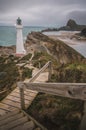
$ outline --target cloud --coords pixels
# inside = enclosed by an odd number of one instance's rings
[[[23,23],[26,25],[51,25],[60,26],[64,24],[65,24],[66,20],[71,17],[77,20],[79,24],[80,23],[86,23],[85,17],[86,5],[86,0],[45,0],[47,1],[39,0],[6,0],[0,0],[0,23],[5,22],[3,23],[13,24],[15,23],[15,19],[19,16],[23,19]],[[80,11],[83,9],[85,11]],[[81,18],[82,18],[82,20],[78,19]]]
[[[86,14],[86,10],[77,10],[70,12],[68,15],[68,19],[72,18],[73,19],[79,24],[86,24],[86,16],[85,18]]]

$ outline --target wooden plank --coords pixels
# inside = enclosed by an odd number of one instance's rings
[[[24,123],[24,125],[21,125],[14,128],[11,130],[33,130],[35,127],[35,123],[34,125],[33,121],[29,121],[29,122]]]
[[[9,122],[9,123],[5,125],[0,127],[0,130],[5,130],[12,129],[17,126],[21,124],[21,125],[28,121],[27,117],[23,117],[19,119],[12,122]]]
[[[8,112],[8,111],[12,111],[16,109],[15,108],[11,106],[1,103],[0,104],[0,109],[2,109]]]
[[[0,121],[1,121],[7,118],[15,115],[21,112],[20,111],[19,109],[16,110],[11,112],[4,115],[0,117]]]
[[[1,102],[4,104],[6,104],[13,107],[17,108],[21,108],[20,103],[12,101],[13,100],[6,99]]]
[[[10,123],[16,120],[17,118],[17,120],[23,117],[23,113],[19,113],[13,116],[9,117],[8,117],[1,121],[0,122],[0,127],[4,125],[7,125],[10,121]]]
[[[19,102],[20,104],[20,98],[10,95],[5,98],[11,100],[15,102]],[[25,99],[26,104],[27,103],[33,99],[33,97],[28,97],[28,99]]]
[[[23,86],[23,88],[28,89],[35,90],[39,92],[42,92],[50,94],[55,95],[66,97],[73,98],[73,99],[77,99],[86,100],[86,83],[29,83],[25,82],[27,83],[23,82],[20,82],[19,86]]]
[[[15,102],[19,102],[20,104],[20,98],[18,98],[10,95],[5,98]]]
[[[20,98],[20,93],[13,93],[11,94],[10,95],[10,96],[14,96],[18,98]],[[27,94],[24,94],[24,98],[28,100],[31,99],[32,96],[30,96],[31,94],[25,95]],[[33,96],[37,95],[35,93],[31,95],[33,95]]]
[[[16,101],[12,99],[7,99],[6,97],[6,99],[16,103],[19,103],[19,105],[21,101],[16,100]],[[25,105],[30,104],[28,103],[32,101],[27,100],[29,101],[25,100]]]
[[[24,90],[24,94],[30,94],[28,93],[33,94],[38,92],[36,91],[30,90],[26,89],[28,90]],[[15,92],[20,93],[19,89],[17,89],[12,92]]]
[[[4,111],[6,110],[0,109],[0,119],[1,117],[1,116],[7,113],[9,112]]]

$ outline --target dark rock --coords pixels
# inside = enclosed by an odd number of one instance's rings
[[[85,36],[86,38],[86,28],[84,28],[81,32],[80,34],[81,36]]]
[[[71,29],[71,30],[75,30],[77,27],[78,26],[74,20],[70,19],[67,23],[67,25],[65,25]]]

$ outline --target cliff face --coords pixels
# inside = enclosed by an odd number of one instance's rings
[[[51,39],[47,36],[42,34],[43,33],[37,32],[32,32],[31,34],[27,36],[26,45],[27,46],[33,45],[34,47],[34,43],[36,46],[36,44],[41,46],[45,48],[45,49],[48,54],[53,56],[58,62],[58,63],[67,64],[67,63],[80,62],[84,60],[85,60],[83,56],[70,47],[66,45],[66,44],[59,40],[55,40]],[[35,51],[41,51],[39,50],[41,49],[37,50]]]

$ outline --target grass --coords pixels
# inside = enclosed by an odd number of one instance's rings
[[[0,91],[2,91],[6,90],[6,94],[5,92],[2,96],[1,94],[1,100],[3,96],[3,98],[13,89],[14,89],[13,85],[19,80],[19,75],[20,77],[18,69],[13,59],[11,58],[13,57],[0,57],[0,60],[1,58],[3,62],[0,63]]]
[[[24,69],[23,67],[22,74],[22,79],[24,80],[26,78],[31,78],[32,76],[32,69],[30,69],[26,67]]]
[[[39,53],[41,52],[36,52],[32,60],[33,60],[33,64],[35,67],[39,67],[39,62],[41,67],[42,67],[49,61],[51,61],[53,66],[56,67],[57,67],[58,64],[55,58],[54,57],[49,55],[49,54],[43,52]]]
[[[36,97],[34,101],[31,105],[28,111],[29,113],[30,114],[41,123],[50,130],[74,130],[79,129],[79,125],[81,120],[83,107],[83,102],[79,100],[74,100],[66,98],[55,96],[45,94],[41,93],[39,93],[37,97]]]

